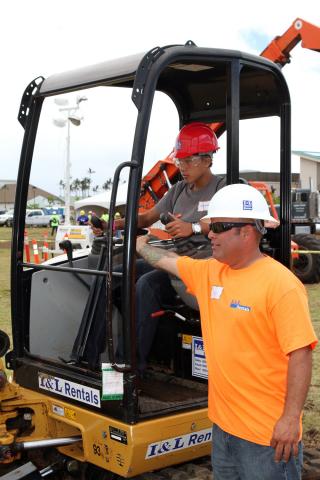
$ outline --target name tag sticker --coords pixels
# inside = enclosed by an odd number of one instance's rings
[[[198,204],[198,211],[201,212],[207,212],[208,210],[210,201],[200,201]]]
[[[223,291],[223,287],[219,286],[212,286],[211,293],[211,298],[214,299],[218,299],[220,298]]]

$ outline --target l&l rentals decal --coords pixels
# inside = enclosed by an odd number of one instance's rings
[[[91,405],[97,407],[101,407],[100,398],[100,394],[99,390],[92,388],[67,380],[57,377],[52,376],[39,372],[38,375],[39,388],[49,391],[53,393]]]
[[[193,447],[210,442],[212,436],[212,432],[211,428],[206,429],[175,437],[167,439],[154,443],[148,445],[145,459],[150,459],[159,456],[175,452],[184,449]]]

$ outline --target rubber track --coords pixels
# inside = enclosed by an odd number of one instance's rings
[[[297,277],[304,283],[315,283],[319,282],[320,278],[320,254],[310,254],[309,257],[312,261],[309,272],[304,272],[303,269],[300,273],[298,267],[297,269],[293,268],[293,270]],[[313,235],[303,234],[298,234],[293,236],[292,235],[292,240],[297,243],[300,248],[308,250],[320,250],[320,241],[317,237]]]

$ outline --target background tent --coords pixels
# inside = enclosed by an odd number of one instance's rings
[[[90,197],[88,197],[74,202],[74,207],[77,212],[82,209],[87,212],[91,210],[95,212],[98,216],[107,210],[109,210],[111,195],[111,189],[104,192]],[[116,204],[119,209],[120,213],[124,214],[125,205],[127,201],[127,190],[128,186],[126,182],[125,184],[118,185],[118,190],[117,195]]]

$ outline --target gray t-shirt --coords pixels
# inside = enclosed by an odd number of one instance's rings
[[[204,187],[194,192],[192,188],[186,181],[178,181],[155,206],[160,215],[162,213],[166,214],[169,212],[175,214],[181,214],[181,220],[192,223],[197,222],[207,214],[209,202],[216,192],[225,185],[225,178],[219,176],[213,175],[209,183]],[[205,240],[206,237],[202,235],[192,235],[190,239],[197,239],[197,243],[201,240]]]

